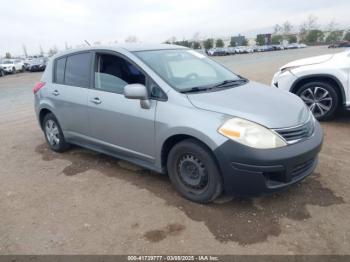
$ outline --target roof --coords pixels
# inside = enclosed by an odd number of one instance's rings
[[[186,49],[186,47],[176,45],[164,44],[145,44],[132,43],[128,44],[122,44],[107,46],[90,46],[63,51],[54,56],[57,57],[64,55],[81,51],[98,50],[112,50],[117,51],[122,49],[130,52],[143,51],[159,50],[180,49]]]

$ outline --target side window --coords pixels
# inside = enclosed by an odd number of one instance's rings
[[[56,60],[55,64],[55,68],[54,81],[59,84],[63,84],[64,82],[64,73],[66,61],[66,58],[61,58],[57,60]]]
[[[126,60],[120,57],[112,55],[106,54],[98,54],[97,57],[97,62],[95,72],[95,88],[101,90],[112,92],[120,94],[123,94],[124,88],[127,84],[132,84],[136,83],[145,84],[146,78],[144,74],[135,66]]]
[[[78,54],[75,54],[67,57],[66,66],[65,65],[64,84],[69,85],[81,87],[89,87],[90,83],[90,73],[91,57],[91,53],[82,53]]]

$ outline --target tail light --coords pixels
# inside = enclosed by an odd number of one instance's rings
[[[36,94],[41,88],[45,86],[45,82],[38,82],[33,89],[33,93]]]

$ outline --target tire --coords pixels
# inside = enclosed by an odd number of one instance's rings
[[[191,201],[204,204],[211,202],[221,195],[222,191],[222,181],[219,169],[210,150],[200,142],[194,139],[187,139],[175,145],[169,153],[167,163],[167,168],[170,179],[173,185],[182,196]]]
[[[310,109],[314,115],[317,120],[322,121],[329,120],[334,116],[339,104],[339,97],[336,91],[334,86],[330,83],[321,81],[313,81],[308,83],[307,83],[300,87],[296,93],[305,103]]]
[[[46,141],[51,149],[56,152],[60,153],[66,151],[69,147],[70,145],[66,142],[61,128],[56,118],[52,113],[49,113],[45,115],[45,116],[42,123],[43,129],[45,136]]]
[[[25,72],[25,68],[26,67],[22,66],[21,72]]]
[[[5,72],[2,70],[0,70],[0,76],[3,77],[5,76]]]
[[[16,74],[16,68],[14,66],[12,69],[12,74]]]

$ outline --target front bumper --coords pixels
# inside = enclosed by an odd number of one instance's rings
[[[275,149],[268,149],[264,150],[251,148],[229,140],[215,150],[214,153],[217,159],[222,173],[225,193],[229,195],[246,196],[256,196],[275,192],[288,187],[302,180],[312,174],[317,165],[318,154],[321,149],[323,138],[322,130],[318,122],[316,123],[314,135],[302,142]]]
[[[8,73],[12,73],[13,70],[12,67],[8,67],[10,68],[3,68],[4,71]]]

